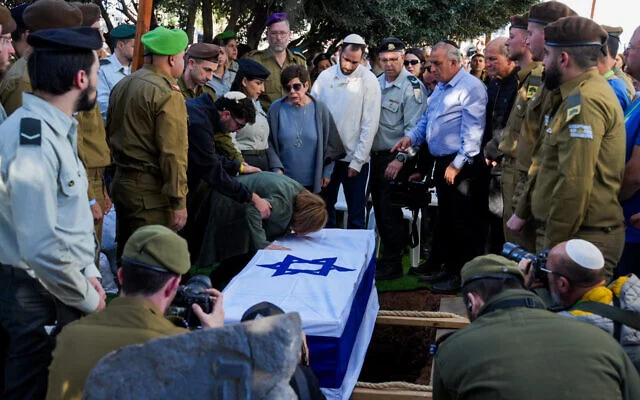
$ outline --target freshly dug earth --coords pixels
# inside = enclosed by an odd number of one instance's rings
[[[362,382],[378,382],[401,381],[426,385],[430,384],[432,357],[429,353],[430,345],[435,342],[436,328],[382,325],[378,324],[375,327],[360,376],[358,380]],[[427,289],[407,292],[385,292],[379,294],[380,310],[399,310],[438,311],[440,299],[445,296],[433,294]]]

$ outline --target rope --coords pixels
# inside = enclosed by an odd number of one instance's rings
[[[399,316],[404,317],[427,318],[462,318],[466,319],[467,318],[454,313],[444,312],[413,311],[399,310],[395,311],[387,310],[381,310],[378,312],[378,316]]]
[[[357,388],[369,389],[384,390],[409,390],[423,392],[432,392],[432,386],[421,385],[397,381],[392,382],[373,383],[363,382],[357,382],[356,385]]]

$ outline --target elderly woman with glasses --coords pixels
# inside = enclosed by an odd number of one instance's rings
[[[313,193],[317,193],[329,183],[335,160],[343,157],[345,152],[334,121],[328,109],[324,104],[307,93],[310,85],[308,72],[304,66],[294,65],[283,70],[281,74],[281,83],[287,95],[273,103],[269,110],[268,118],[270,130],[269,145],[269,151],[280,163],[276,166],[284,173],[298,182]]]

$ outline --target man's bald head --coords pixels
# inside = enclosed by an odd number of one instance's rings
[[[487,73],[492,79],[497,77],[498,78],[503,79],[509,76],[515,68],[515,63],[508,57],[508,49],[506,45],[508,38],[506,37],[499,37],[489,42],[485,49],[485,56]]]

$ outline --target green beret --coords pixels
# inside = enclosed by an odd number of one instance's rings
[[[134,38],[136,33],[136,29],[135,25],[129,24],[121,24],[113,29],[110,33],[111,37],[115,39],[127,39]]]
[[[504,257],[493,254],[478,256],[465,264],[461,271],[461,282],[462,286],[477,279],[502,279],[517,278],[522,284],[524,281],[524,276],[518,268],[516,263]]]
[[[91,26],[97,22],[98,22],[101,16],[100,9],[98,5],[92,3],[72,2],[69,3],[77,8],[81,11],[83,20],[82,23],[83,26]]]
[[[0,5],[0,20],[1,34],[12,33],[16,28],[16,22],[13,18],[8,8],[4,5]]]
[[[561,2],[555,1],[548,1],[546,2],[537,4],[531,7],[528,14],[528,21],[544,25],[546,25],[561,18],[569,16],[577,16],[576,12]]]
[[[78,27],[82,25],[82,12],[77,8],[63,0],[40,0],[26,7],[23,15],[23,19],[25,24],[31,31],[35,31],[45,29],[58,29]]]
[[[149,225],[137,229],[130,237],[125,245],[123,253],[123,261],[134,266],[145,268],[161,272],[171,272],[182,275],[189,271],[190,267],[190,257],[187,242],[176,233],[166,227],[159,225]]]
[[[214,40],[224,40],[237,39],[237,36],[235,32],[233,31],[225,31],[215,36]]]
[[[175,29],[171,30],[163,27],[157,27],[157,28],[144,34],[141,39],[142,44],[146,47],[144,48],[151,53],[161,55],[177,55],[186,49],[188,42],[188,38],[186,33],[179,29]]]
[[[572,16],[560,19],[545,26],[544,31],[546,45],[554,47],[598,46],[602,47],[606,43],[608,36],[607,32],[598,24],[591,19],[577,16]]]
[[[523,13],[525,14],[518,15],[514,15],[510,17],[510,28],[520,29],[527,30],[528,28],[528,13]]]

